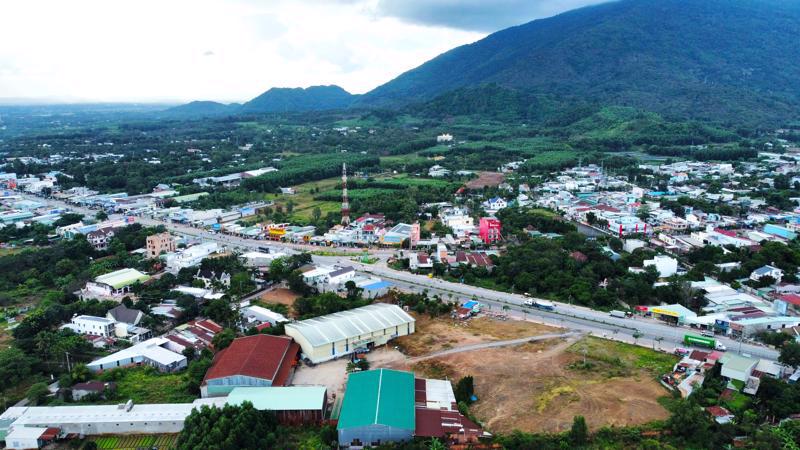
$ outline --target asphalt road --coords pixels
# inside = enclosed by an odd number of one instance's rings
[[[550,324],[591,333],[596,335],[655,348],[671,350],[677,347],[688,347],[683,344],[683,336],[688,333],[698,334],[696,330],[685,327],[676,327],[654,319],[638,318],[621,319],[610,317],[607,313],[580,306],[555,302],[556,310],[551,312],[522,306],[526,297],[399,271],[386,267],[384,262],[394,251],[383,249],[374,249],[369,252],[380,259],[377,264],[362,264],[351,257],[364,252],[360,249],[344,249],[247,239],[215,233],[199,228],[141,217],[137,217],[137,222],[148,226],[163,225],[170,231],[217,242],[224,247],[242,250],[256,250],[261,246],[291,254],[298,251],[309,250],[340,252],[351,251],[353,256],[312,256],[315,262],[321,264],[337,264],[352,265],[362,272],[390,280],[400,288],[418,292],[425,290],[432,294],[439,294],[442,298],[462,301],[476,298],[491,308],[500,311],[507,305],[509,313],[522,318],[528,318]],[[773,360],[777,360],[778,352],[765,346],[735,341],[725,337],[716,337],[730,351]],[[92,216],[97,211],[76,207],[54,199],[44,199],[23,194],[27,198]],[[641,336],[633,337],[638,332]]]

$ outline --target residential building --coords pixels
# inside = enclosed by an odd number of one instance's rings
[[[102,251],[107,250],[109,243],[115,234],[115,229],[111,227],[99,229],[87,233],[86,238],[89,243],[95,250]]]
[[[783,271],[776,267],[770,265],[766,265],[754,270],[751,274],[749,278],[754,281],[759,281],[764,277],[768,276],[775,280],[775,284],[781,282],[783,275]]]
[[[65,328],[68,328],[80,334],[107,337],[105,338],[114,336],[114,327],[115,321],[106,318],[86,315],[79,315],[72,318],[69,324],[65,325]]]
[[[157,369],[162,372],[172,372],[187,367],[187,358],[181,354],[173,352],[167,348],[167,344],[171,341],[163,337],[150,339],[96,360],[95,360],[86,365],[91,372],[99,372],[116,368],[149,365]]]
[[[89,381],[75,384],[70,388],[72,400],[79,401],[85,397],[91,395],[102,397],[107,393],[113,392],[116,388],[116,383],[112,382],[94,381]]]
[[[146,246],[148,258],[156,258],[163,253],[173,253],[176,249],[176,244],[174,239],[169,232],[165,232],[157,234],[151,235],[146,238]]]
[[[676,274],[678,266],[678,261],[674,258],[664,255],[656,255],[653,260],[643,260],[643,266],[645,267],[655,266],[660,278],[667,278]]]
[[[167,271],[175,274],[184,268],[199,266],[202,260],[219,251],[219,245],[215,242],[207,242],[189,247],[182,250],[177,250],[166,255],[166,259]]]
[[[479,234],[481,239],[484,243],[489,244],[496,242],[502,239],[501,230],[502,232],[502,225],[500,220],[493,217],[481,217],[479,224]]]

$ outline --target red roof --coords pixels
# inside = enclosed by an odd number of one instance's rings
[[[781,300],[785,302],[796,306],[800,306],[800,295],[794,294],[785,294],[780,297]]]
[[[272,325],[268,322],[263,323],[255,327],[258,331],[260,331],[266,328],[272,327],[270,326]]]
[[[203,320],[195,321],[194,325],[213,333],[218,333],[222,331],[223,327],[213,321],[209,319],[205,319]]]
[[[719,228],[715,228],[714,231],[720,234],[727,235],[725,236],[732,237],[737,237],[737,235],[735,231],[730,230],[726,230]]]
[[[691,359],[697,361],[703,361],[707,358],[709,353],[707,352],[699,351],[696,350],[692,351],[689,357]]]
[[[235,339],[229,347],[217,353],[211,366],[205,376],[203,384],[208,380],[238,375],[244,375],[260,379],[271,380],[272,386],[283,386],[287,380],[289,371],[296,358],[300,346],[288,337],[259,334]]]
[[[711,406],[706,408],[706,412],[707,410],[712,416],[717,417],[723,417],[731,415],[731,412],[724,408],[719,406]]]
[[[56,439],[60,433],[60,428],[54,427],[49,427],[45,429],[45,431],[40,435],[39,439],[47,441]]]

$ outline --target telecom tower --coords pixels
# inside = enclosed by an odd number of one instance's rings
[[[350,224],[350,212],[347,187],[347,182],[346,163],[343,163],[342,178],[342,195],[341,218],[341,225],[346,226]]]

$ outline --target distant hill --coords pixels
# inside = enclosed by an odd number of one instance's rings
[[[530,95],[547,95],[562,99],[635,107],[675,117],[709,119],[726,122],[777,123],[798,117],[800,105],[800,0],[622,0],[576,10],[496,32],[477,42],[453,49],[365,94],[354,103],[361,107],[391,107],[429,101],[449,91],[492,84]],[[450,97],[437,99],[440,107],[454,100]]]
[[[217,116],[237,113],[241,106],[239,103],[225,104],[212,101],[194,101],[189,103],[170,108],[164,111],[164,114],[178,116]]]
[[[315,111],[348,108],[356,97],[335,84],[328,86],[314,86],[306,88],[272,88],[246,103],[240,108],[240,112],[245,113]]]

